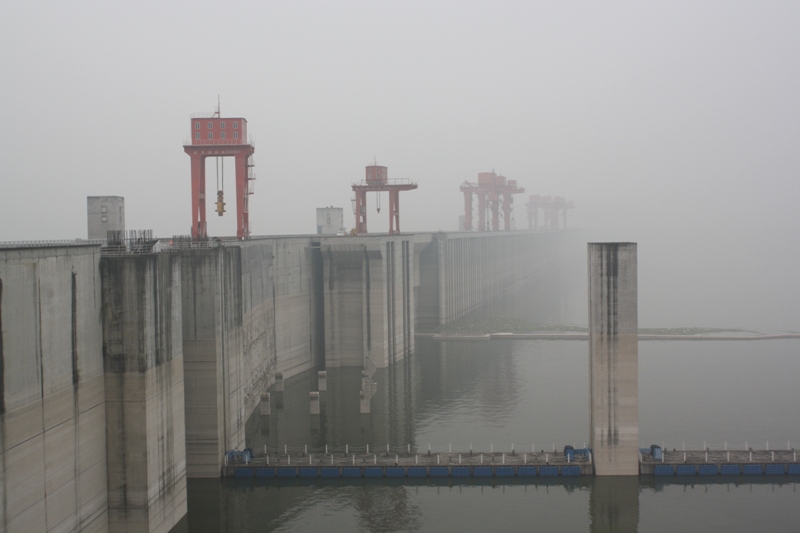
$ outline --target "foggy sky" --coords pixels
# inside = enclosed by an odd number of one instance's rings
[[[190,158],[182,150],[193,112],[213,112],[219,94],[223,116],[245,116],[256,145],[256,194],[250,198],[253,235],[315,233],[315,208],[330,205],[345,208],[345,226],[353,227],[350,186],[373,160],[389,167],[389,177],[416,179],[420,189],[400,195],[403,231],[455,230],[464,203],[458,185],[490,169],[520,182],[527,194],[516,197],[516,228],[527,228],[524,206],[528,194],[561,195],[576,202],[569,225],[590,230],[592,239],[639,242],[640,326],[723,326],[800,330],[800,285],[797,280],[800,238],[797,210],[800,193],[800,2],[538,2],[528,1],[262,2],[234,1],[46,2],[7,0],[0,4],[0,88],[4,125],[0,130],[0,241],[86,237],[86,196],[124,195],[128,229],[152,229],[160,237],[190,232]],[[225,161],[230,212],[221,219],[209,212],[211,235],[234,235],[232,158]],[[369,230],[388,230],[388,209],[375,213],[375,195],[369,194]],[[215,171],[209,162],[207,188],[213,191]]]

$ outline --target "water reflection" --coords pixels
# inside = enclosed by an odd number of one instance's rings
[[[321,450],[326,444],[334,447],[351,446],[362,447],[368,444],[375,449],[383,448],[387,444],[396,447],[414,443],[415,390],[412,384],[413,380],[411,359],[398,363],[387,369],[379,369],[374,377],[377,385],[376,392],[371,401],[370,413],[364,414],[360,413],[360,393],[362,385],[362,374],[360,368],[335,368],[327,371],[327,390],[319,393],[320,415],[311,415],[309,407],[309,392],[317,390],[317,372],[307,372],[286,381],[284,393],[273,394],[270,416],[261,416],[257,410],[248,422],[246,439],[249,446],[259,450],[265,445],[272,449],[288,446],[307,446]]]
[[[424,450],[428,444],[465,449],[472,442],[476,449],[516,444],[518,451],[537,443],[537,449],[573,444],[581,447],[588,438],[589,415],[587,346],[585,342],[547,341],[438,342],[419,338],[416,354],[374,374],[377,387],[368,416],[359,412],[360,368],[329,369],[327,391],[320,394],[321,415],[310,416],[308,393],[317,389],[316,372],[309,372],[286,381],[284,394],[273,394],[271,417],[260,417],[257,411],[248,423],[246,440],[251,447],[314,446],[343,446],[404,447],[410,444]],[[768,441],[777,448],[800,442],[800,431],[793,408],[800,399],[800,389],[793,384],[800,371],[800,342],[789,340],[756,343],[677,341],[640,343],[640,434],[644,445],[664,442],[668,448],[700,449],[704,441],[716,448],[744,449],[744,443],[764,447]]]
[[[418,419],[427,419],[441,413],[463,408],[472,410],[480,416],[492,418],[504,423],[518,404],[521,394],[522,383],[519,369],[513,352],[514,342],[501,342],[475,341],[443,343],[429,340],[420,343],[423,356],[417,358],[418,373],[420,373]]]
[[[792,531],[800,521],[797,478],[768,476],[738,478],[611,478],[500,483],[431,483],[427,480],[333,482],[189,481],[189,518],[180,526],[193,533],[211,531],[402,531],[487,530],[501,525],[508,530],[631,531],[705,531],[709,530],[744,531],[763,529]],[[247,443],[255,448],[293,446],[370,446],[376,451],[388,444],[395,448],[410,445],[424,451],[428,443],[441,447],[487,449],[492,442],[496,451],[515,443],[520,452],[535,441],[537,449],[576,443],[580,448],[588,435],[588,356],[585,342],[544,341],[436,342],[418,338],[416,354],[374,375],[378,387],[369,414],[360,414],[361,369],[329,369],[327,391],[320,394],[320,415],[309,415],[309,392],[317,389],[315,371],[286,380],[284,394],[273,396],[271,417],[253,416],[247,426]],[[799,344],[795,341],[773,341],[761,343],[672,341],[640,343],[640,433],[645,443],[666,441],[669,448],[702,444],[706,440],[715,447],[771,442],[795,448],[800,440],[795,407],[800,399],[800,389],[794,385],[800,370]]]
[[[639,493],[640,485],[638,477],[628,476],[611,476],[607,477],[597,477],[593,481],[590,497],[591,533],[613,533],[638,530],[639,516]]]
[[[369,490],[359,490],[354,492],[353,503],[354,510],[359,513],[359,525],[362,530],[373,532],[416,531],[420,529],[422,521],[421,511],[410,496],[410,490],[404,486],[397,484],[393,486],[372,485]]]
[[[327,370],[327,390],[320,392],[320,415],[310,415],[308,393],[317,390],[317,371],[310,371],[286,380],[284,393],[272,393],[271,416],[261,416],[257,410],[247,424],[247,444],[256,449],[306,445],[318,449],[327,444],[334,447],[370,445],[374,448],[418,446],[418,428],[438,423],[449,424],[463,416],[488,422],[488,427],[502,427],[512,423],[523,395],[523,372],[518,366],[513,342],[491,342],[472,342],[439,343],[426,339],[417,339],[417,354],[384,369],[378,369],[373,378],[378,388],[370,403],[370,414],[360,413],[360,392],[362,385],[361,368],[336,368]],[[437,444],[452,441],[457,435],[438,436]],[[468,442],[465,438],[453,441],[464,446]]]
[[[510,481],[502,483],[473,481],[454,483],[450,479],[437,484],[429,480],[335,480],[331,482],[299,480],[189,480],[189,516],[173,533],[304,531],[362,531],[383,532],[406,531],[482,531],[486,529],[602,532],[671,531],[710,531],[792,530],[800,520],[797,502],[799,480],[790,478],[744,478],[731,482],[717,478],[670,479],[612,477],[551,480],[538,479],[533,482]]]

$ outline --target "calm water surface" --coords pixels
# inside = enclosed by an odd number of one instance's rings
[[[800,531],[800,498],[798,477],[758,477],[677,479],[613,478],[500,483],[369,480],[323,482],[251,480],[193,480],[189,482],[189,515],[175,531],[207,532],[308,531],[482,531],[500,528],[506,531],[758,531]],[[359,414],[360,369],[328,371],[328,391],[321,394],[321,416],[308,415],[308,392],[316,389],[315,372],[289,379],[282,397],[273,394],[271,417],[254,416],[248,424],[248,444],[256,448],[343,446],[407,447],[445,451],[452,443],[453,449],[510,450],[562,448],[566,443],[581,446],[588,440],[588,343],[579,341],[508,341],[439,343],[418,339],[416,355],[376,374],[377,390],[368,416]],[[672,448],[700,449],[705,441],[712,448],[763,448],[800,447],[800,386],[800,342],[793,340],[764,341],[652,341],[639,343],[640,433],[643,445],[657,443]]]

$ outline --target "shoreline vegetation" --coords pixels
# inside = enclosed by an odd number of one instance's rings
[[[538,324],[519,319],[496,317],[466,317],[440,327],[438,331],[419,334],[436,338],[478,338],[482,339],[499,338],[585,339],[588,334],[588,326],[577,325]],[[764,332],[734,328],[677,327],[675,328],[639,328],[640,339],[662,340],[666,339],[685,340],[689,339],[706,340],[745,340],[787,338],[800,338],[800,331]]]

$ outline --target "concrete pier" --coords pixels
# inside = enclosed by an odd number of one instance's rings
[[[261,395],[275,381],[273,391],[278,392],[282,384],[278,374],[290,376],[313,368],[321,362],[323,344],[319,310],[321,306],[321,289],[316,281],[321,275],[321,259],[311,238],[254,238],[245,242],[232,242],[210,249],[193,249],[181,252],[182,270],[183,322],[186,388],[187,477],[220,477],[224,450],[244,448],[246,420],[259,406]],[[281,398],[275,397],[276,407],[281,408]]]
[[[377,395],[372,381],[367,387],[356,374],[344,384],[335,378],[337,367],[364,368],[370,380],[375,367],[386,367],[414,353],[417,326],[434,329],[459,317],[499,308],[508,299],[533,302],[531,320],[559,320],[563,265],[559,247],[567,232],[449,233],[431,233],[345,237],[255,237],[249,240],[188,243],[156,253],[109,255],[101,258],[100,245],[49,245],[0,248],[0,521],[0,531],[166,531],[185,513],[185,478],[221,476],[225,450],[245,448],[245,423],[254,412],[270,412],[272,398],[263,394],[272,387],[276,409],[282,409],[282,378],[322,369],[328,374],[318,377],[319,390],[347,387],[364,414],[388,401],[385,390]],[[327,428],[328,433],[359,431],[374,414],[343,428]],[[342,409],[333,403],[320,409]]]
[[[414,259],[414,239],[407,237],[359,237],[358,239],[332,240],[321,243],[321,249],[324,263],[325,367],[332,368],[343,366],[363,366],[366,356],[379,368],[383,368],[412,353],[414,348],[414,288],[418,282]]]
[[[9,249],[0,249],[0,531],[11,533],[71,531],[104,532],[108,527],[108,491],[106,461],[106,407],[104,391],[101,315],[100,246],[83,245]]]
[[[191,250],[181,255],[182,306],[185,311],[182,318],[185,388],[187,477],[218,477],[226,449],[244,449],[244,418],[245,404],[242,386],[244,359],[244,317],[241,303],[242,277],[240,273],[241,250],[215,249]],[[266,390],[266,379],[252,368],[247,380],[253,382],[253,392]]]
[[[578,234],[569,232],[550,232],[448,233],[440,232],[432,235],[432,242],[417,241],[419,285],[416,309],[416,328],[420,331],[436,331],[440,326],[476,313],[489,313],[501,316],[524,316],[530,320],[545,323],[561,322],[578,310],[579,295],[575,289],[580,285],[581,270],[575,268],[582,245],[578,243]]]
[[[187,513],[185,428],[184,419],[184,385],[181,316],[181,278],[180,257],[169,254],[149,254],[132,257],[104,257],[101,261],[104,363],[105,370],[109,528],[110,532],[168,532]]]
[[[590,436],[596,474],[600,476],[611,475],[638,475],[639,440],[638,421],[638,364],[637,249],[635,243],[588,243],[589,301],[590,416]]]

